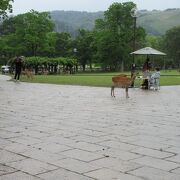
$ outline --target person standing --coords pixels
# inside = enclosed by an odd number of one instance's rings
[[[22,58],[18,56],[15,58],[15,74],[14,78],[15,82],[17,79],[19,81],[21,73],[22,65]]]
[[[148,89],[149,87],[149,79],[151,75],[150,71],[152,67],[151,63],[149,59],[149,58],[148,56],[144,64],[143,65],[143,70],[142,68],[143,76],[144,80],[143,78],[142,88],[144,89]]]
[[[148,69],[150,71],[152,67],[150,66],[152,66],[150,61],[148,56],[146,60],[146,61],[143,65],[143,72],[147,71]]]
[[[132,78],[136,70],[136,64],[134,62],[131,66],[131,78]],[[134,87],[134,80],[131,85],[131,87]]]

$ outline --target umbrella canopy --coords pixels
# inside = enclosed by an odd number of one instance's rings
[[[147,47],[140,49],[129,54],[142,55],[166,55],[166,54],[157,50],[150,47]]]

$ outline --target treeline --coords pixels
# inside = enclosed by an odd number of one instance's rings
[[[41,68],[48,69],[48,71],[56,73],[56,67],[53,63],[63,67],[63,64],[55,60],[64,58],[68,61],[70,59],[74,59],[71,68],[76,72],[80,66],[85,72],[87,67],[91,69],[96,66],[101,68],[104,71],[112,71],[129,70],[132,62],[132,57],[130,54],[134,48],[134,19],[131,15],[131,11],[136,5],[132,2],[127,2],[125,3],[113,3],[104,14],[104,18],[95,20],[95,28],[91,30],[79,29],[78,34],[75,39],[68,32],[55,32],[55,25],[51,18],[50,14],[46,12],[41,13],[33,10],[27,13],[18,15],[14,17],[6,18],[0,26],[0,64],[6,64],[12,60],[17,55],[22,55],[26,57],[26,59],[33,57],[33,61],[34,65],[31,66],[36,69]],[[149,46],[165,52],[169,55],[165,65],[163,58],[157,61],[153,57],[154,66],[165,67],[179,67],[180,51],[179,52],[180,34],[180,27],[176,27],[166,32],[166,35],[161,37],[149,36],[142,27],[138,26],[135,30],[135,48],[138,49],[147,46]],[[140,57],[135,58],[136,64],[140,67],[143,63],[146,57]],[[42,64],[48,57],[48,63]],[[64,70],[67,64],[64,64]],[[39,63],[37,67],[34,66],[38,63]],[[50,71],[51,68],[55,70]],[[40,57],[40,59],[34,57]],[[52,65],[50,65],[52,60]]]
[[[51,11],[50,13],[51,17],[55,24],[55,31],[58,32],[66,32],[70,33],[72,37],[76,37],[78,33],[78,29],[82,28],[87,30],[91,30],[94,28],[96,19],[100,19],[104,18],[104,12],[90,12],[70,11]],[[157,10],[150,11],[144,10],[138,10],[137,19],[137,24],[142,27],[146,30],[147,34],[155,35],[157,36],[164,35],[166,31],[170,29],[175,26],[180,25],[180,9],[168,9],[163,11]]]

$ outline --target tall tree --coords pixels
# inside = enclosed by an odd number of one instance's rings
[[[132,2],[127,2],[125,3],[113,3],[109,8],[104,14],[104,20],[97,20],[96,22],[95,31],[96,31],[99,38],[96,38],[97,42],[97,47],[98,57],[102,58],[101,59],[100,62],[105,62],[104,65],[108,66],[109,64],[109,68],[113,70],[119,70],[120,65],[123,71],[123,63],[129,59],[128,55],[131,51],[133,46],[133,25],[134,27],[133,19],[131,16],[131,11],[136,5]],[[136,30],[136,38],[139,42],[145,38],[145,31],[140,27],[139,26]],[[109,53],[106,52],[111,52]]]
[[[83,71],[85,71],[86,65],[89,64],[91,69],[92,65],[92,49],[93,49],[92,47],[93,37],[91,32],[89,31],[83,30],[85,29],[80,29],[79,32],[79,34],[76,39],[77,51],[78,60],[81,65],[82,65],[83,69]]]
[[[45,48],[44,47],[47,43],[47,34],[48,32],[52,32],[54,25],[50,18],[49,13],[44,12],[42,13],[36,12],[38,11],[31,10],[31,11],[25,14],[22,14],[15,17],[15,25],[16,31],[15,33],[20,47],[21,46],[22,46],[26,48],[26,54],[35,56],[40,54],[39,53],[41,52],[41,48]]]
[[[8,10],[9,13],[10,12],[12,12],[12,4],[11,3],[15,0],[1,0],[0,3],[0,18],[5,18]]]

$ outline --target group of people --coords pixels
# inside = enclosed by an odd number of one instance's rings
[[[149,85],[152,84],[154,85],[156,82],[156,80],[160,78],[160,70],[159,68],[155,68],[155,72],[153,73],[151,73],[152,65],[148,57],[147,58],[144,64],[143,65],[142,71],[143,77],[143,81],[141,85],[142,89],[149,89]],[[131,67],[131,76],[135,73],[136,67],[137,66],[133,63]],[[132,88],[134,85],[135,84],[132,84]]]

